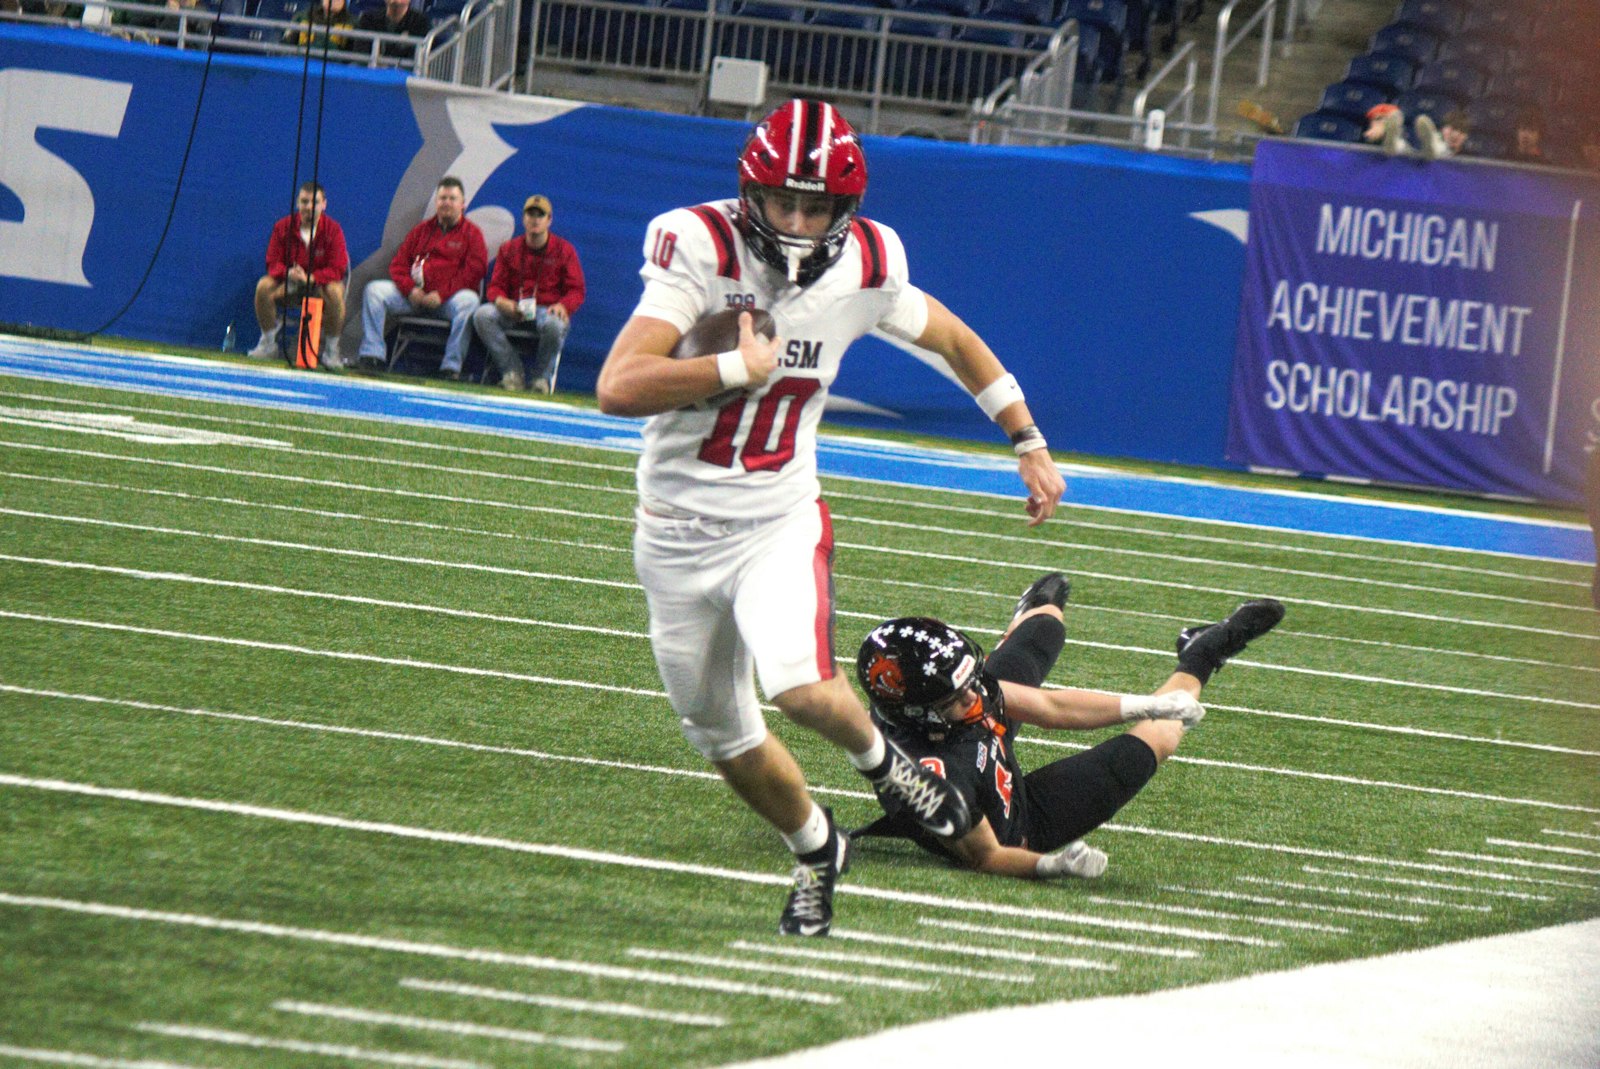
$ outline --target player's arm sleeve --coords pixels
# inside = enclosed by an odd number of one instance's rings
[[[632,315],[653,317],[668,322],[684,333],[708,311],[708,282],[715,269],[716,255],[706,223],[688,210],[678,209],[656,217],[647,228],[643,250],[644,260],[640,273],[644,283],[644,291]]]
[[[907,256],[902,242],[892,229],[881,224],[876,224],[883,238],[888,269],[883,288],[890,305],[876,327],[894,337],[906,342],[915,342],[923,333],[927,326],[929,315],[928,301],[924,292],[910,282]]]

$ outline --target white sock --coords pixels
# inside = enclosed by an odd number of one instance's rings
[[[793,853],[799,856],[822,849],[827,844],[829,831],[827,818],[820,806],[813,802],[810,814],[805,823],[794,833],[782,835],[783,840]]]
[[[265,348],[275,344],[278,328],[275,326],[262,332],[257,348]]]
[[[849,759],[853,766],[862,771],[871,771],[879,767],[887,755],[886,743],[882,734],[874,724],[873,731],[873,741],[867,750],[857,753],[849,753]]]

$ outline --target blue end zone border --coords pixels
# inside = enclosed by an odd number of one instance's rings
[[[464,395],[413,384],[215,363],[199,359],[139,354],[0,336],[0,374],[170,396],[463,429],[638,453],[642,421],[521,398]],[[1594,543],[1587,525],[1358,500],[1302,491],[1227,487],[1196,480],[1130,474],[1089,467],[1067,467],[1069,503],[1082,507],[1202,520],[1224,524],[1586,564],[1595,563]],[[840,435],[823,435],[819,447],[819,467],[823,475],[873,482],[992,495],[1012,501],[1008,507],[1021,517],[1021,491],[1012,462],[1005,458],[917,447]]]

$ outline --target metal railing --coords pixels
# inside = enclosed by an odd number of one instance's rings
[[[483,88],[509,88],[514,74],[515,10],[504,0],[473,0],[459,15],[437,25],[425,37],[334,27],[331,36],[337,44],[326,51],[330,60],[379,68],[397,68],[442,81]],[[300,56],[305,46],[294,41],[301,33],[322,29],[291,18],[263,18],[226,11],[219,13],[199,8],[157,8],[137,0],[91,0],[80,17],[51,16],[25,12],[0,12],[0,21],[81,27],[88,31],[187,50],[204,50],[211,47],[214,28],[217,51],[278,56]],[[321,58],[323,52],[320,41],[313,41],[312,58]]]
[[[1131,110],[1132,117],[1137,122],[1130,135],[1131,139],[1150,149],[1171,147],[1187,151],[1191,149],[1191,136],[1196,133],[1214,134],[1214,130],[1204,131],[1192,121],[1198,81],[1198,65],[1195,42],[1185,43],[1146,83],[1135,97]],[[1147,113],[1151,96],[1168,75],[1181,68],[1184,73],[1183,83],[1173,95]],[[1174,130],[1180,135],[1177,147],[1167,145],[1167,134]],[[1174,120],[1173,116],[1180,114],[1181,118]]]
[[[1205,128],[1214,136],[1217,127],[1223,70],[1226,59],[1249,35],[1258,24],[1262,24],[1260,53],[1257,65],[1257,86],[1264,86],[1269,78],[1271,47],[1278,0],[1264,0],[1260,8],[1230,40],[1229,32],[1234,14],[1244,0],[1231,0],[1218,15],[1211,71],[1210,91],[1206,112]]]

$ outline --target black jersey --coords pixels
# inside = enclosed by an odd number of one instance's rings
[[[911,757],[949,781],[962,795],[974,814],[986,817],[999,843],[1006,846],[1026,846],[1028,804],[1023,774],[1015,756],[1014,742],[1019,725],[1006,715],[999,681],[985,671],[981,678],[984,718],[976,724],[957,726],[940,738],[896,727],[874,712],[873,720]],[[884,817],[857,834],[908,837],[941,856],[951,856],[938,839],[926,833],[908,817]]]

